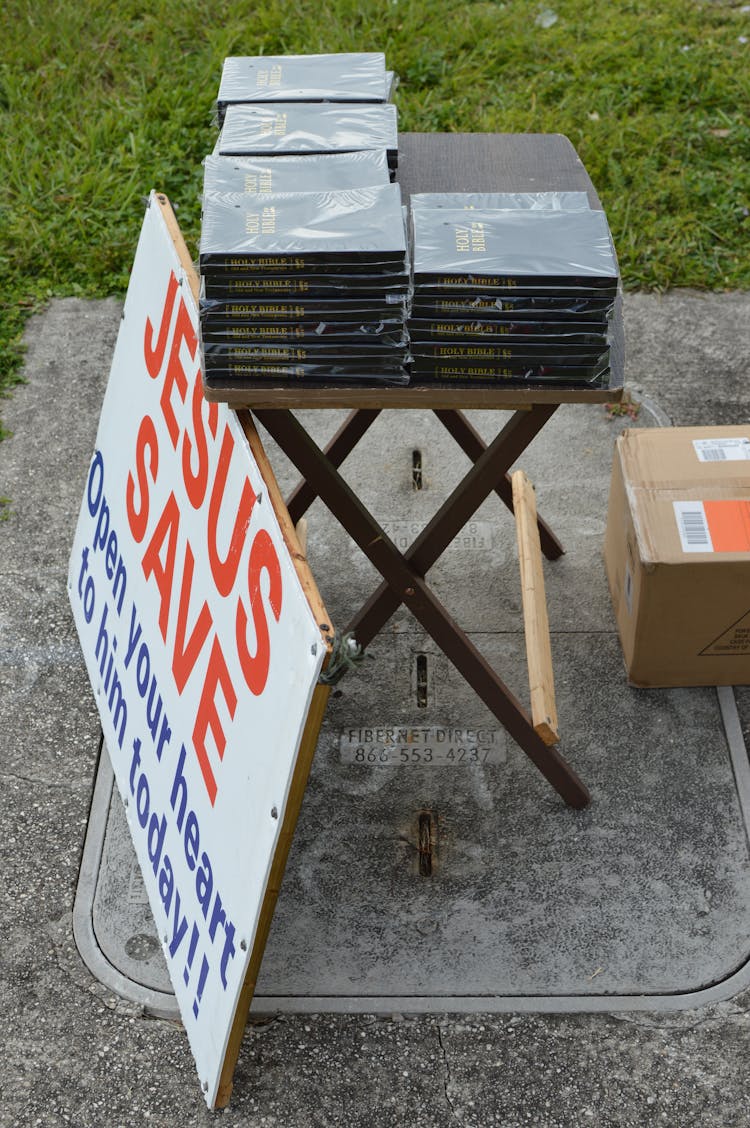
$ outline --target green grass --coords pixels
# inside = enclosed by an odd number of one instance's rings
[[[213,144],[211,113],[224,55],[382,49],[401,79],[397,100],[403,130],[550,131],[567,133],[583,158],[609,215],[626,287],[656,290],[679,286],[725,289],[750,287],[750,87],[748,83],[750,15],[728,4],[683,0],[614,2],[559,0],[457,3],[453,0],[315,0],[213,3],[56,2],[41,5],[5,0],[0,51],[0,283],[0,392],[17,378],[21,354],[19,341],[28,313],[54,295],[99,296],[124,292],[147,193],[154,186],[168,192],[190,244],[197,236],[202,158]],[[536,16],[548,7],[558,18],[548,29],[537,25]]]

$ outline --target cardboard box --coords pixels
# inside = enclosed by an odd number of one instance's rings
[[[630,683],[639,686],[680,686],[750,684],[750,425],[726,427],[627,429],[616,442],[605,543],[605,566]]]

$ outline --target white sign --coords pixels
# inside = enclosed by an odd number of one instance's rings
[[[195,301],[161,210],[152,194],[140,237],[71,556],[68,591],[110,755],[170,974],[209,1108],[215,1104],[229,1036],[253,945],[303,729],[324,656],[321,634],[289,556],[264,482],[237,417],[224,405],[206,403],[202,393]]]

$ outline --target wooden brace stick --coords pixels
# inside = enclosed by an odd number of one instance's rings
[[[517,535],[527,658],[530,691],[532,724],[539,737],[548,745],[557,744],[559,739],[549,628],[534,491],[533,486],[522,470],[512,473],[512,493]]]

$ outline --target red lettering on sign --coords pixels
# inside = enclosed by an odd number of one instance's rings
[[[237,703],[237,698],[218,638],[214,637],[206,676],[197,712],[193,735],[193,743],[211,804],[215,803],[217,788],[215,777],[209,761],[206,745],[206,738],[210,730],[217,748],[219,759],[223,759],[227,741],[217,707],[217,694],[220,690],[229,712],[230,718],[234,719]]]
[[[187,391],[187,380],[180,356],[180,349],[183,342],[187,345],[191,358],[195,358],[197,339],[184,299],[180,298],[168,365],[160,399],[161,408],[169,432],[173,447],[177,448],[180,429],[176,419],[171,401],[172,388],[176,385],[180,398],[184,403]]]
[[[214,581],[221,596],[229,595],[235,583],[244,541],[257,497],[247,477],[244,483],[227,554],[224,560],[220,558],[217,546],[217,533],[220,522],[222,501],[225,492],[229,468],[235,444],[231,431],[227,424],[224,434],[217,468],[210,499],[207,532],[209,561]]]
[[[185,641],[194,569],[194,558],[190,545],[186,542],[183,575],[181,588],[172,665],[172,669],[178,693],[182,693],[196,663],[214,620],[205,599],[186,645]]]
[[[161,369],[165,353],[172,312],[178,285],[174,273],[170,271],[170,275],[158,338],[155,348],[153,344],[153,327],[149,318],[146,319],[144,338],[144,354],[147,370],[151,379],[156,379]]]
[[[154,576],[160,596],[159,627],[163,638],[166,642],[166,636],[173,585],[180,515],[175,495],[171,492],[142,559],[142,566],[146,579]],[[166,560],[162,562],[161,555],[166,542]]]
[[[146,452],[149,452],[148,470],[150,470],[151,480],[155,483],[158,470],[158,440],[154,422],[147,414],[141,421],[136,441],[136,449],[135,456],[140,504],[136,505],[135,494],[135,484],[132,472],[129,472],[126,485],[126,506],[130,530],[136,542],[141,543],[145,535],[149,516],[149,489],[147,475]]]
[[[245,449],[216,403],[206,404],[199,365],[197,331],[193,310],[181,296],[175,272],[171,270],[157,328],[145,317],[143,348],[148,378],[158,382],[151,393],[160,406],[141,419],[135,444],[133,465],[126,482],[126,509],[131,535],[143,549],[141,563],[153,603],[158,603],[158,626],[168,652],[174,686],[185,702],[187,685],[192,685],[197,701],[191,740],[211,805],[216,805],[219,771],[237,712],[239,688],[259,697],[267,687],[271,662],[273,625],[281,619],[283,595],[282,569],[278,551],[269,532],[261,527],[248,547],[251,523],[257,496],[245,467]],[[208,557],[209,574],[200,575],[192,544]],[[161,490],[151,496],[160,471],[168,497],[161,509]],[[175,457],[173,462],[165,442],[160,415]],[[241,578],[238,573],[246,552],[248,562]],[[232,600],[224,605],[229,621],[220,610],[219,600]],[[222,634],[225,622],[230,635]]]
[[[192,404],[192,418],[195,441],[195,447],[186,428],[183,435],[182,454],[183,478],[190,503],[195,510],[199,510],[204,501],[208,482],[209,461],[208,456],[208,446],[202,410],[205,401],[202,390],[201,375],[199,370],[193,387]],[[218,404],[210,403],[208,413],[208,425],[213,437],[216,437],[218,421]],[[197,454],[197,467],[194,474],[191,465],[193,448]]]
[[[265,529],[260,529],[252,543],[248,564],[248,588],[256,642],[255,655],[250,655],[246,638],[248,617],[243,603],[238,599],[236,615],[236,639],[238,656],[248,688],[256,696],[262,693],[266,684],[270,663],[270,639],[267,619],[260,587],[261,576],[265,571],[270,580],[269,605],[276,621],[280,619],[282,598],[282,577],[277,553],[270,536]]]

